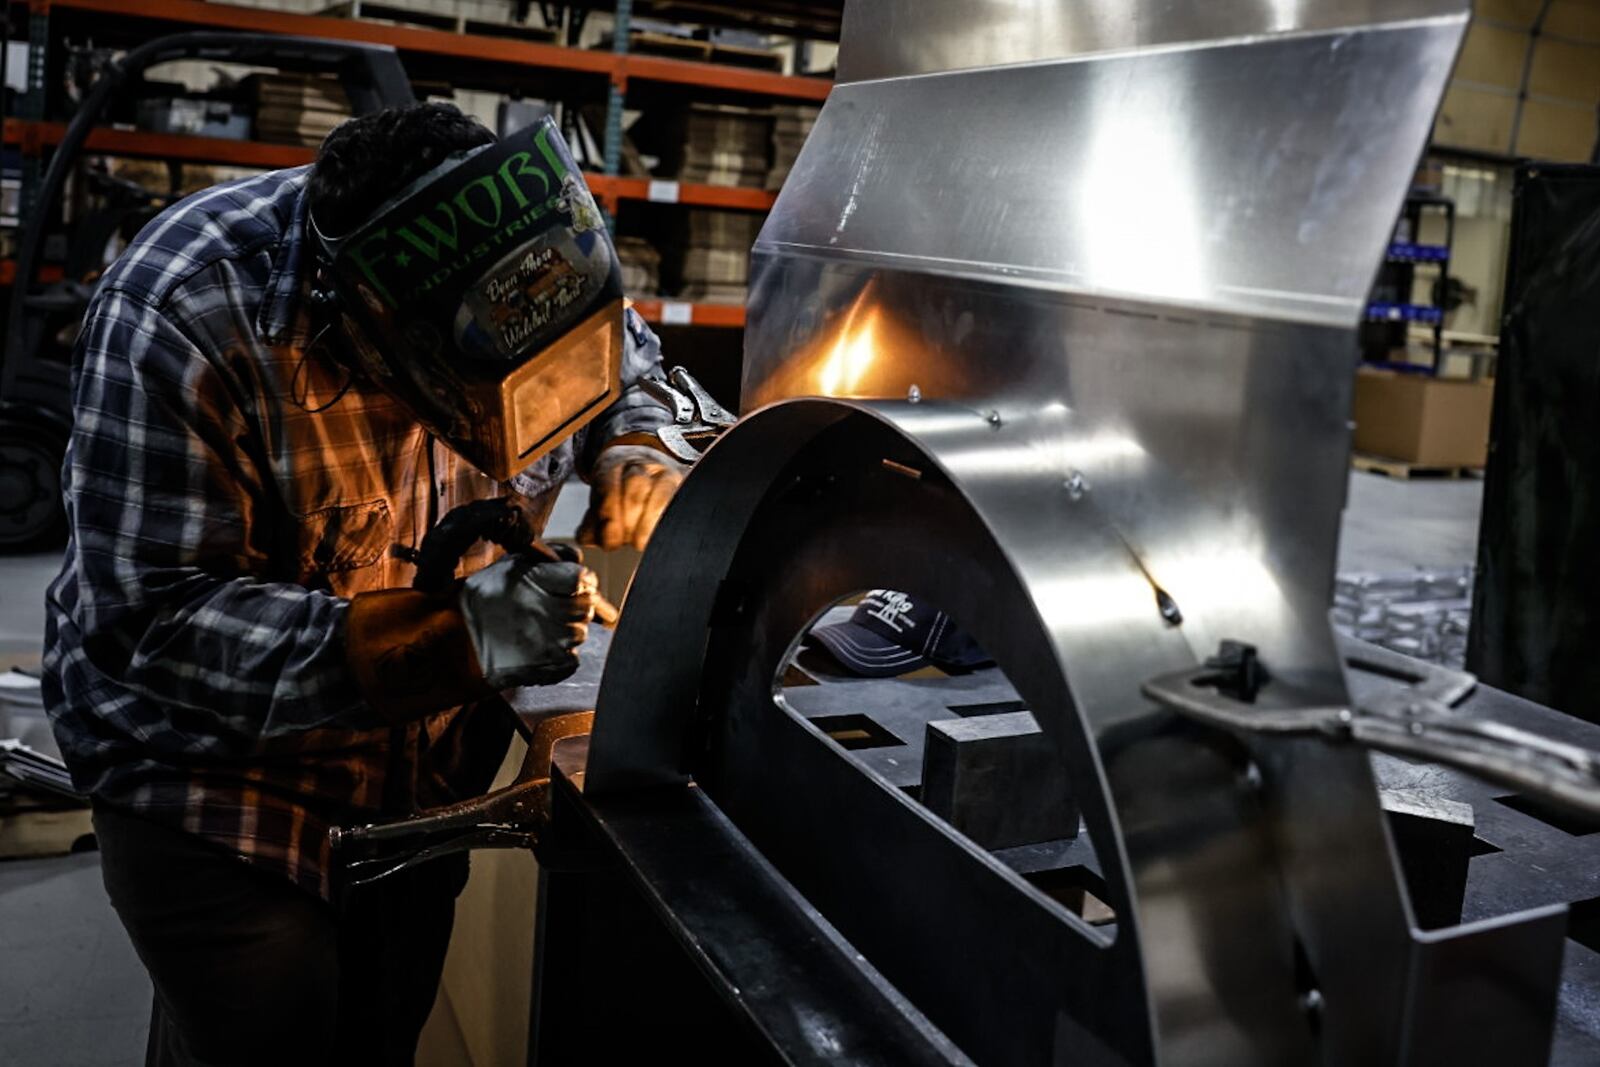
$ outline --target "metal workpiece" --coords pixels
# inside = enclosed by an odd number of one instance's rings
[[[856,296],[844,282],[806,292],[809,275],[765,269],[770,258],[844,261],[857,271],[911,272],[1089,297],[1152,302],[1169,315],[1180,309],[1280,318],[1350,329],[1356,325],[1432,122],[1465,27],[1465,3],[1450,17],[1324,32],[1229,40],[1179,49],[1144,51],[845,84],[835,88],[754,248],[751,303],[757,326],[786,330],[783,344],[748,343],[745,400],[770,398],[760,383],[804,354],[808,328],[827,330],[840,300]],[[955,317],[942,322],[879,298],[871,301],[934,352],[980,355]],[[1008,351],[1004,372],[967,380],[967,389],[983,392],[1035,383],[1030,363],[1071,363],[1068,332],[1047,347]],[[978,331],[999,329],[973,300],[964,307],[946,300],[945,311],[972,310]],[[879,392],[870,380],[852,395],[904,395],[904,388]],[[926,396],[947,395],[917,378]],[[1034,4],[1040,10],[1084,5]]]
[[[1265,708],[1350,709],[1344,660],[1327,619],[1345,485],[1356,324],[1466,29],[1465,0],[1210,5],[883,1],[850,5],[837,86],[754,248],[741,422],[710,446],[662,519],[634,581],[601,689],[583,797],[599,813],[646,796],[703,798],[942,1038],[983,1064],[1431,1064],[1490,1050],[1493,1062],[1542,1063],[1548,1051],[1561,943],[1549,910],[1419,933],[1366,752],[1312,728],[1269,733],[1182,705],[1159,682],[1227,668]],[[844,597],[889,588],[948,612],[998,663],[1056,758],[1084,823],[1082,840],[974,842],[871,761],[853,759],[782,684],[807,628]],[[1072,893],[1052,892],[1039,864],[1091,853],[1098,919]]]
[[[1029,0],[875,0],[847,5],[838,82],[844,83],[1083,57],[1106,52],[1188,47],[1230,39],[1353,29],[1441,17],[1459,18],[1466,6],[1458,0],[1217,0],[1206,3],[1175,3],[1170,0],[1091,0],[1069,3],[1040,3]]]
[[[929,722],[926,729],[918,797],[923,806],[980,847],[992,852],[1012,847],[1076,838],[1080,819],[1065,770],[1057,750],[1028,711]]]
[[[568,834],[583,835],[617,857],[617,879],[643,895],[661,924],[641,933],[630,926],[627,906],[606,910],[595,926],[605,952],[563,951],[563,943],[608,892],[589,881],[572,890],[567,879],[541,872],[540,941],[556,940],[549,997],[532,1030],[536,1063],[633,1063],[660,1060],[664,1048],[693,1048],[693,1059],[707,1064],[860,1065],[864,1067],[973,1067],[968,1059],[845,941],[699,790],[626,794],[596,803],[580,792],[582,777],[558,761],[555,818]],[[683,995],[697,984],[698,972],[714,974],[722,981],[713,995],[732,1011],[724,1016]],[[588,1014],[608,1033],[586,1035],[573,1019]],[[619,1040],[615,1030],[639,1029],[643,1031]],[[618,1028],[618,1005],[625,1007],[627,1024]],[[589,972],[598,978],[591,992],[583,983]],[[657,954],[676,957],[677,972]]]
[[[967,1053],[982,1062],[1048,1063],[1062,1014],[1074,1020],[1068,1046],[1103,1046],[1129,1062],[1242,1063],[1310,1062],[1320,1041],[1339,1050],[1328,1062],[1397,1061],[1411,939],[1370,776],[1361,754],[1309,743],[1269,764],[1261,790],[1302,810],[1292,827],[1275,829],[1268,805],[1242,785],[1251,754],[1229,736],[1193,726],[1140,695],[1138,681],[1195,663],[1183,629],[1164,620],[1144,569],[1097,511],[1061,491],[1063,471],[1046,464],[1003,464],[968,488],[956,475],[994,446],[987,422],[955,404],[802,400],[783,403],[739,425],[713,447],[667,513],[635,583],[602,688],[586,783],[591,796],[693,780],[886,977]],[[773,698],[773,680],[814,614],[851,592],[880,585],[906,590],[948,610],[999,663],[1064,759],[1118,921],[1111,942],[895,789],[858,773]],[[1340,950],[1293,920],[1277,855],[1280,832],[1308,853],[1334,842],[1340,876],[1299,901],[1309,916],[1336,915],[1330,934],[1361,946],[1358,966],[1340,967]],[[1304,1007],[1296,954],[1311,957],[1322,1005],[1315,1019]],[[989,507],[993,498],[1033,506]]]
[[[1186,1063],[1401,1062],[1412,925],[1364,755],[1309,739],[1264,744],[1188,724],[1138,691],[1143,681],[1201,665],[1225,639],[1255,644],[1281,686],[1326,707],[1347,704],[1339,654],[1326,619],[1344,488],[1354,328],[1465,31],[1465,3],[1244,5],[1087,5],[990,3],[852,5],[837,86],[754,249],[743,397],[746,410],[790,396],[905,397],[914,385],[920,402],[862,404],[913,449],[896,463],[939,470],[921,486],[930,509],[941,481],[950,500],[892,539],[876,506],[893,483],[850,462],[851,446],[815,445],[838,457],[829,493],[851,495],[856,520],[841,511],[834,555],[789,562],[785,572],[836,574],[853,544],[857,583],[918,590],[955,614],[999,660],[1064,758],[1118,918],[1109,968],[1149,1014],[1097,1012],[1061,977],[1058,1006],[1127,1059]],[[853,520],[880,526],[854,543],[842,532]],[[1038,1052],[1011,1047],[997,1061],[1038,1062]],[[824,509],[819,498],[792,521],[809,527]],[[885,484],[857,503],[852,478]]]

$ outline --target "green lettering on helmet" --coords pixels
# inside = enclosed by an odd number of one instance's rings
[[[530,176],[538,179],[541,187],[537,195],[542,196],[548,195],[551,187],[550,177],[545,171],[535,166],[530,166],[532,155],[528,152],[518,152],[506,160],[500,168],[499,173],[502,181],[513,197],[519,209],[526,208],[531,201],[524,192],[517,178]]]
[[[499,225],[503,214],[503,201],[494,175],[484,175],[469,183],[456,194],[454,201],[462,213],[479,226],[487,228],[493,228]],[[470,194],[479,187],[486,191],[492,204],[493,218],[485,218],[476,211],[470,201]]]
[[[455,211],[447,202],[441,202],[435,206],[449,225],[448,233],[437,224],[425,213],[414,218],[412,224],[421,229],[432,238],[432,243],[427,242],[413,231],[410,225],[399,227],[396,233],[415,248],[437,263],[441,258],[441,246],[454,253],[458,246],[458,221]]]
[[[393,296],[378,275],[375,268],[378,263],[388,258],[386,255],[369,256],[367,250],[374,242],[385,245],[390,232],[385,228],[375,230],[365,235],[347,249],[345,253],[355,264],[367,280],[385,301],[392,306],[397,306]]]
[[[550,137],[553,127],[543,124],[536,138],[536,143],[543,157],[553,171],[555,179],[558,183],[564,180],[568,174],[568,170],[560,154],[550,142]]]

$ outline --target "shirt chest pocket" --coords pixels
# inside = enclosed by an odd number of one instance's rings
[[[377,500],[361,503],[324,507],[296,516],[296,564],[302,584],[314,587],[330,587],[339,592],[341,587],[356,583],[354,572],[362,571],[384,560],[394,540],[392,518],[386,501]]]

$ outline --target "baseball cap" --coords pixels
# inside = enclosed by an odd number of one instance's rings
[[[815,627],[807,637],[851,672],[864,677],[890,677],[910,672],[930,664],[953,673],[975,670],[993,663],[972,638],[958,628],[948,614],[898,591],[877,589],[869,591],[846,622]]]

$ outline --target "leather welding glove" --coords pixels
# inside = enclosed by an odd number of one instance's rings
[[[346,658],[370,709],[389,722],[402,723],[486,697],[513,686],[551,684],[568,678],[579,666],[575,649],[586,639],[597,581],[593,573],[574,561],[557,562],[531,555],[507,556],[467,579],[454,594],[434,595],[404,588],[360,594],[352,599],[346,618]]]
[[[591,494],[588,510],[577,532],[577,541],[609,551],[629,544],[641,550],[645,547],[661,515],[688,471],[689,467],[666,453],[647,445],[619,444],[604,449],[597,459],[591,477]]]
[[[507,556],[466,579],[460,592],[460,605],[483,678],[496,690],[519,686],[555,684],[571,676],[580,666],[576,649],[586,640],[588,623],[593,619],[598,582],[594,573],[576,562],[549,560],[532,555]]]

